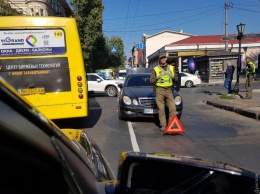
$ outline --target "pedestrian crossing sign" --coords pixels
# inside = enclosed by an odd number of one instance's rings
[[[119,49],[115,46],[112,46],[111,48],[111,52],[117,52],[118,50]]]

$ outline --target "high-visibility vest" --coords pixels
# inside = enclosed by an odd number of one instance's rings
[[[161,87],[171,87],[173,84],[172,80],[174,77],[174,67],[169,65],[167,65],[167,71],[166,71],[159,65],[154,68],[154,69],[156,73],[156,77],[158,81],[156,82],[156,86]]]
[[[250,62],[247,63],[251,66],[252,64],[253,68],[253,71],[252,72],[248,71],[246,71],[246,75],[250,74],[250,73],[254,74],[256,69],[256,67],[254,63],[250,61]]]

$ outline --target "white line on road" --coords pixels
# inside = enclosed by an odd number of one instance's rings
[[[132,123],[128,121],[127,123],[128,125],[130,136],[133,149],[134,152],[140,152],[139,146],[138,146],[136,138],[132,125]]]

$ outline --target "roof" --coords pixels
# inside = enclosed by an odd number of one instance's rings
[[[223,44],[226,42],[220,39],[226,35],[207,35],[205,36],[192,36],[185,39],[168,44],[167,46],[175,46],[192,45],[202,45],[219,44]],[[244,44],[247,43],[260,43],[260,37],[258,38],[250,38],[242,39],[242,43]],[[235,39],[236,40],[228,40],[229,44],[238,44],[239,41]],[[228,36],[237,36],[237,34],[231,34]]]
[[[152,35],[147,35],[147,39],[150,38],[160,35],[164,33],[179,34],[180,35],[193,36],[192,34],[189,34],[181,32],[177,32],[168,30],[163,30],[165,31],[162,31]]]

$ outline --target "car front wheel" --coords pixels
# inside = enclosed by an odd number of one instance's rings
[[[108,86],[106,89],[106,93],[109,97],[113,97],[117,96],[118,91],[117,90],[115,86]]]
[[[189,80],[189,81],[186,82],[185,85],[188,89],[189,88],[193,86],[193,82]]]

